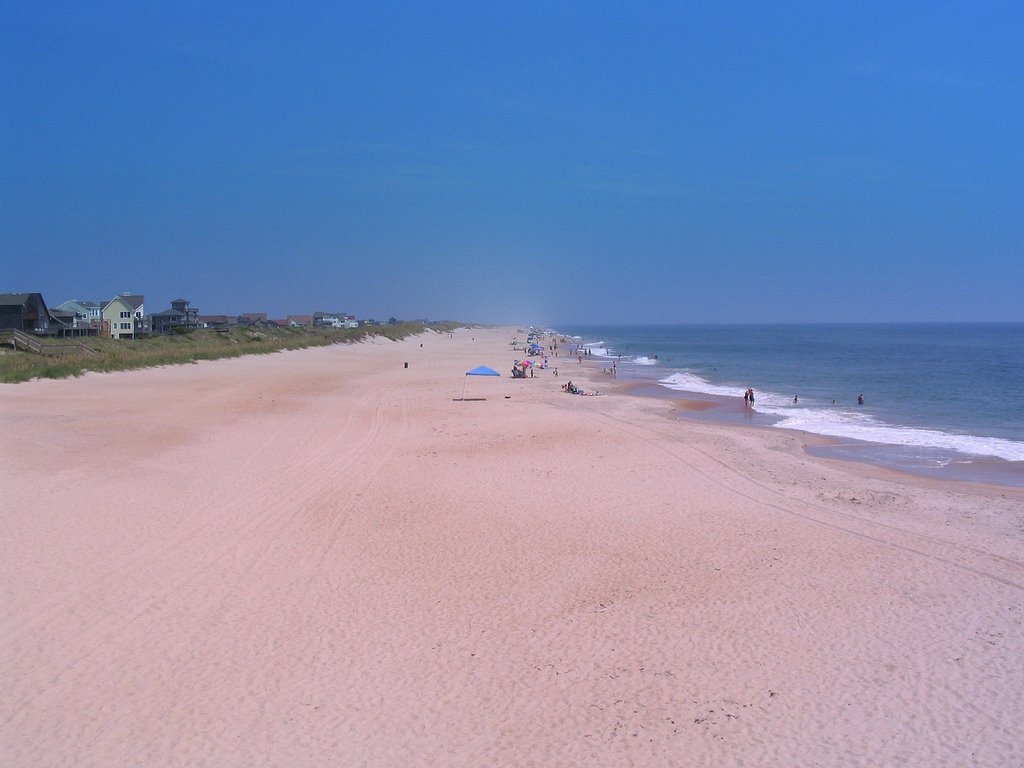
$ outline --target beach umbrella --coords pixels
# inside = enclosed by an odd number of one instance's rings
[[[465,391],[469,376],[489,376],[500,377],[500,374],[496,371],[486,366],[481,365],[471,370],[466,372],[464,380],[464,388],[461,400],[465,400]]]

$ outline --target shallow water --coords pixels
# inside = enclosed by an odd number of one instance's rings
[[[640,394],[679,392],[715,396],[742,405],[742,392],[750,386],[756,391],[756,402],[747,420],[771,427],[795,429],[836,438],[840,446],[822,451],[834,457],[877,463],[933,475],[992,482],[993,475],[1006,484],[1024,485],[1024,403],[1016,395],[1024,378],[1024,324],[797,325],[715,326],[576,326],[557,329],[588,345],[596,362],[615,362],[620,380],[634,380],[656,387]],[[735,412],[714,408],[699,417],[734,421]]]

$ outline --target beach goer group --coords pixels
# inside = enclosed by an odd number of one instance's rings
[[[596,391],[589,393],[578,387],[570,380],[568,383],[562,386],[561,390],[570,394],[578,395],[593,396],[601,394]]]
[[[748,388],[743,395],[745,406],[752,407],[755,400],[753,388]],[[860,394],[857,399],[858,405],[864,405],[865,401],[863,394]],[[794,395],[793,400],[793,404],[799,404],[799,395]],[[832,399],[832,404],[836,405],[836,400]]]

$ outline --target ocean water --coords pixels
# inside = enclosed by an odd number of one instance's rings
[[[767,426],[802,430],[835,438],[836,445],[821,452],[835,457],[867,461],[934,475],[1024,485],[1024,460],[1024,323],[997,324],[720,325],[602,326],[559,327],[557,331],[589,346],[597,362],[615,360],[619,379],[646,381],[664,394],[688,393],[722,400],[716,416],[727,419],[739,412],[730,404],[742,404],[742,392],[752,386],[757,396],[750,418]]]

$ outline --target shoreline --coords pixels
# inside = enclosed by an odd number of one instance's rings
[[[523,380],[508,377],[513,330],[502,327],[366,343],[0,387],[5,495],[0,507],[1,663],[5,671],[0,755],[11,765],[447,765],[633,765],[642,768],[695,765],[1015,765],[1024,755],[1018,724],[1024,719],[1024,492],[969,483],[941,482],[805,455],[801,435],[781,430],[739,429],[674,415],[666,401],[622,395],[618,384],[571,363]],[[608,396],[578,398],[559,389],[571,378]],[[481,364],[507,373],[467,380],[464,373]]]
[[[823,459],[874,467],[917,478],[948,482],[962,482],[1018,489],[1024,488],[1024,462],[1010,462],[994,457],[965,457],[964,461],[951,460],[943,466],[927,467],[899,460],[900,446],[844,438],[792,428],[773,426],[777,419],[741,405],[734,398],[662,387],[655,379],[621,378],[611,379],[600,371],[595,372],[594,365],[604,360],[585,361],[583,365],[591,365],[587,382],[595,385],[602,382],[614,385],[622,395],[671,402],[676,418],[714,423],[732,427],[740,426],[787,432],[801,436],[808,456]]]

